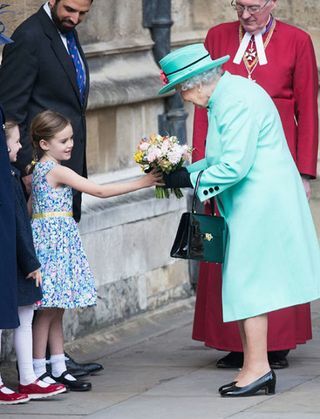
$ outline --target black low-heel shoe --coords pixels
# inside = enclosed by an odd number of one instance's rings
[[[244,397],[251,396],[264,389],[265,394],[275,394],[276,378],[275,374],[272,370],[266,374],[248,385],[243,387],[238,387],[234,385],[221,391],[220,393],[222,397]]]
[[[103,365],[102,365],[98,363],[79,363],[74,360],[69,354],[65,353],[66,363],[67,370],[71,373],[70,374],[77,378],[80,377],[101,371],[104,369]]]
[[[235,385],[237,381],[232,381],[234,382],[231,382],[227,384],[221,386],[218,391],[221,393],[223,391],[234,386]]]

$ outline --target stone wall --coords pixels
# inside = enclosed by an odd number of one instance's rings
[[[66,316],[66,336],[70,339],[102,326],[113,324],[141,312],[153,309],[170,301],[190,295],[188,263],[170,259],[169,252],[180,214],[186,208],[186,200],[159,201],[154,198],[151,190],[133,193],[124,197],[101,200],[90,197],[84,197],[83,215],[80,227],[83,242],[96,278],[99,298],[96,308],[70,313]],[[85,22],[79,26],[80,37],[89,61],[91,76],[91,91],[87,115],[88,125],[88,165],[90,177],[100,183],[132,178],[140,174],[132,158],[136,144],[141,136],[157,131],[157,116],[164,112],[164,100],[156,96],[159,86],[159,71],[152,54],[153,43],[148,29],[143,28],[143,0],[94,0],[93,6]],[[230,0],[172,0],[172,47],[202,41],[209,27],[220,22],[235,19],[235,13],[230,6]],[[320,42],[319,26],[320,4],[317,0],[278,0],[278,7],[275,14],[280,18],[303,27],[311,33],[318,51]],[[8,35],[24,19],[40,7],[42,0],[11,0],[13,15],[6,14],[3,20],[8,23]],[[320,189],[317,183],[315,189],[316,198],[313,202],[316,221],[320,220],[319,204]],[[192,138],[192,106],[186,106],[189,117],[187,121],[188,142]]]

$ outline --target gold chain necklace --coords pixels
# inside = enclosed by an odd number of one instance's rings
[[[254,57],[250,53],[247,57],[244,53],[243,61],[245,65],[248,75],[248,79],[252,80],[252,74],[258,64],[258,59],[257,54],[253,60],[252,58]],[[273,21],[264,44],[265,51],[270,41],[274,31],[276,25],[276,21],[274,18]],[[241,44],[242,38],[243,40],[244,33],[243,29],[241,25],[239,25],[239,43]]]

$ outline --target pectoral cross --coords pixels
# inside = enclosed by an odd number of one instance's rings
[[[252,47],[248,49],[249,50],[245,52],[245,56],[247,60],[247,61],[251,61],[251,62],[255,59],[257,54],[256,50]]]

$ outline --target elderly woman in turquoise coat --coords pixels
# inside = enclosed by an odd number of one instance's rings
[[[166,187],[194,187],[199,173],[203,169],[197,194],[201,202],[216,196],[219,209],[229,227],[225,259],[223,266],[223,322],[238,321],[244,352],[244,364],[234,381],[221,387],[219,391],[222,397],[238,397],[252,395],[263,389],[266,394],[274,394],[276,378],[268,363],[267,350],[267,312],[312,301],[320,297],[320,254],[318,241],[302,182],[287,145],[279,115],[273,101],[263,89],[252,81],[226,72],[222,74],[221,65],[228,60],[228,56],[212,60],[202,44],[195,44],[177,50],[164,57],[160,62],[164,84],[159,94],[175,89],[180,92],[184,100],[207,109],[209,125],[206,141],[205,158],[187,167],[165,176]]]

